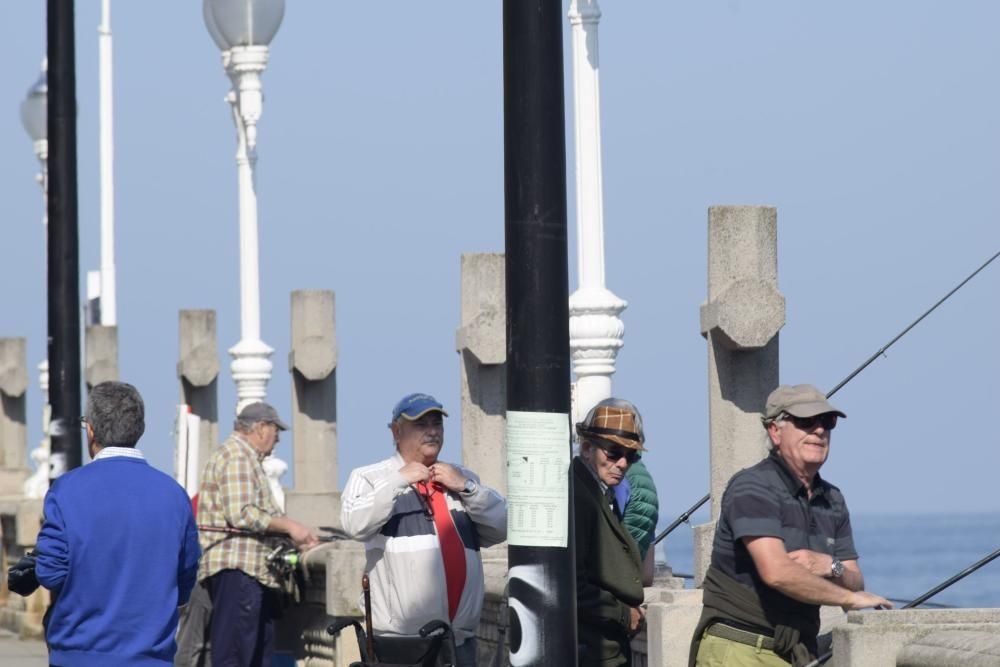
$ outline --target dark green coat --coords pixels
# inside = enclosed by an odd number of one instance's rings
[[[631,665],[628,636],[628,625],[632,608],[642,604],[641,563],[638,545],[609,507],[597,481],[579,457],[573,459],[578,631],[578,641],[581,646],[581,665]]]

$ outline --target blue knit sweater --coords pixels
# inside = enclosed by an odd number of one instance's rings
[[[172,479],[139,458],[116,456],[96,460],[59,478],[52,485],[44,501],[44,523],[38,538],[36,574],[40,583],[52,592],[54,601],[46,631],[50,664],[70,667],[172,665],[176,647],[174,637],[178,621],[178,606],[187,602],[195,580],[200,552],[196,527],[187,493]]]

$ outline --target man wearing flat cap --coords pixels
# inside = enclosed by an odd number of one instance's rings
[[[238,413],[233,432],[211,455],[202,474],[198,506],[198,521],[203,554],[198,575],[211,600],[212,612],[210,635],[212,665],[270,665],[273,651],[273,623],[280,584],[279,575],[268,566],[267,557],[276,545],[274,533],[286,534],[302,550],[319,544],[316,531],[285,516],[272,494],[262,463],[277,445],[280,432],[288,428],[271,405],[257,401],[246,406]]]
[[[573,461],[579,660],[580,665],[618,666],[631,664],[630,639],[641,629],[644,621],[641,551],[623,521],[614,490],[623,480],[630,466],[640,459],[644,441],[641,416],[635,406],[621,399],[610,398],[599,402],[576,427],[579,443],[579,454]]]
[[[817,657],[820,605],[841,606],[845,611],[874,607],[892,608],[887,599],[864,591],[864,581],[854,544],[848,509],[840,490],[818,475],[829,454],[832,431],[846,414],[829,403],[824,395],[812,385],[780,386],[769,395],[762,420],[772,447],[767,459],[734,475],[724,493],[708,572],[703,583],[703,612],[693,638],[690,665],[700,667],[749,666],[802,667]]]
[[[458,650],[455,663],[461,667],[478,665],[476,635],[484,599],[484,579],[480,549],[506,540],[507,518],[506,499],[481,483],[475,473],[459,465],[439,461],[444,435],[443,417],[448,416],[441,403],[428,394],[408,394],[395,405],[389,424],[396,450],[392,457],[351,472],[342,497],[341,526],[352,537],[365,543],[367,573],[370,579],[373,626],[379,658],[386,659],[378,640],[384,638],[383,646],[395,638],[417,635],[424,625],[436,619],[450,624]]]

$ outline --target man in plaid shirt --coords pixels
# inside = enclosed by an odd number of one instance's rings
[[[279,439],[279,432],[288,429],[270,404],[260,402],[247,405],[238,415],[233,433],[211,456],[203,472],[198,503],[198,526],[244,531],[253,535],[208,531],[201,531],[200,542],[203,551],[198,578],[207,589],[213,608],[210,633],[212,665],[270,665],[273,648],[273,608],[279,583],[275,574],[267,566],[266,557],[274,548],[274,533],[286,534],[302,550],[319,544],[317,533],[312,529],[285,516],[273,497],[261,463],[273,450]]]

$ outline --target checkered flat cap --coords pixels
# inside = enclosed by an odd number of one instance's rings
[[[641,416],[635,406],[624,400],[611,398],[600,402],[589,411],[584,421],[576,425],[577,434],[582,438],[594,438],[633,449],[645,451]]]

